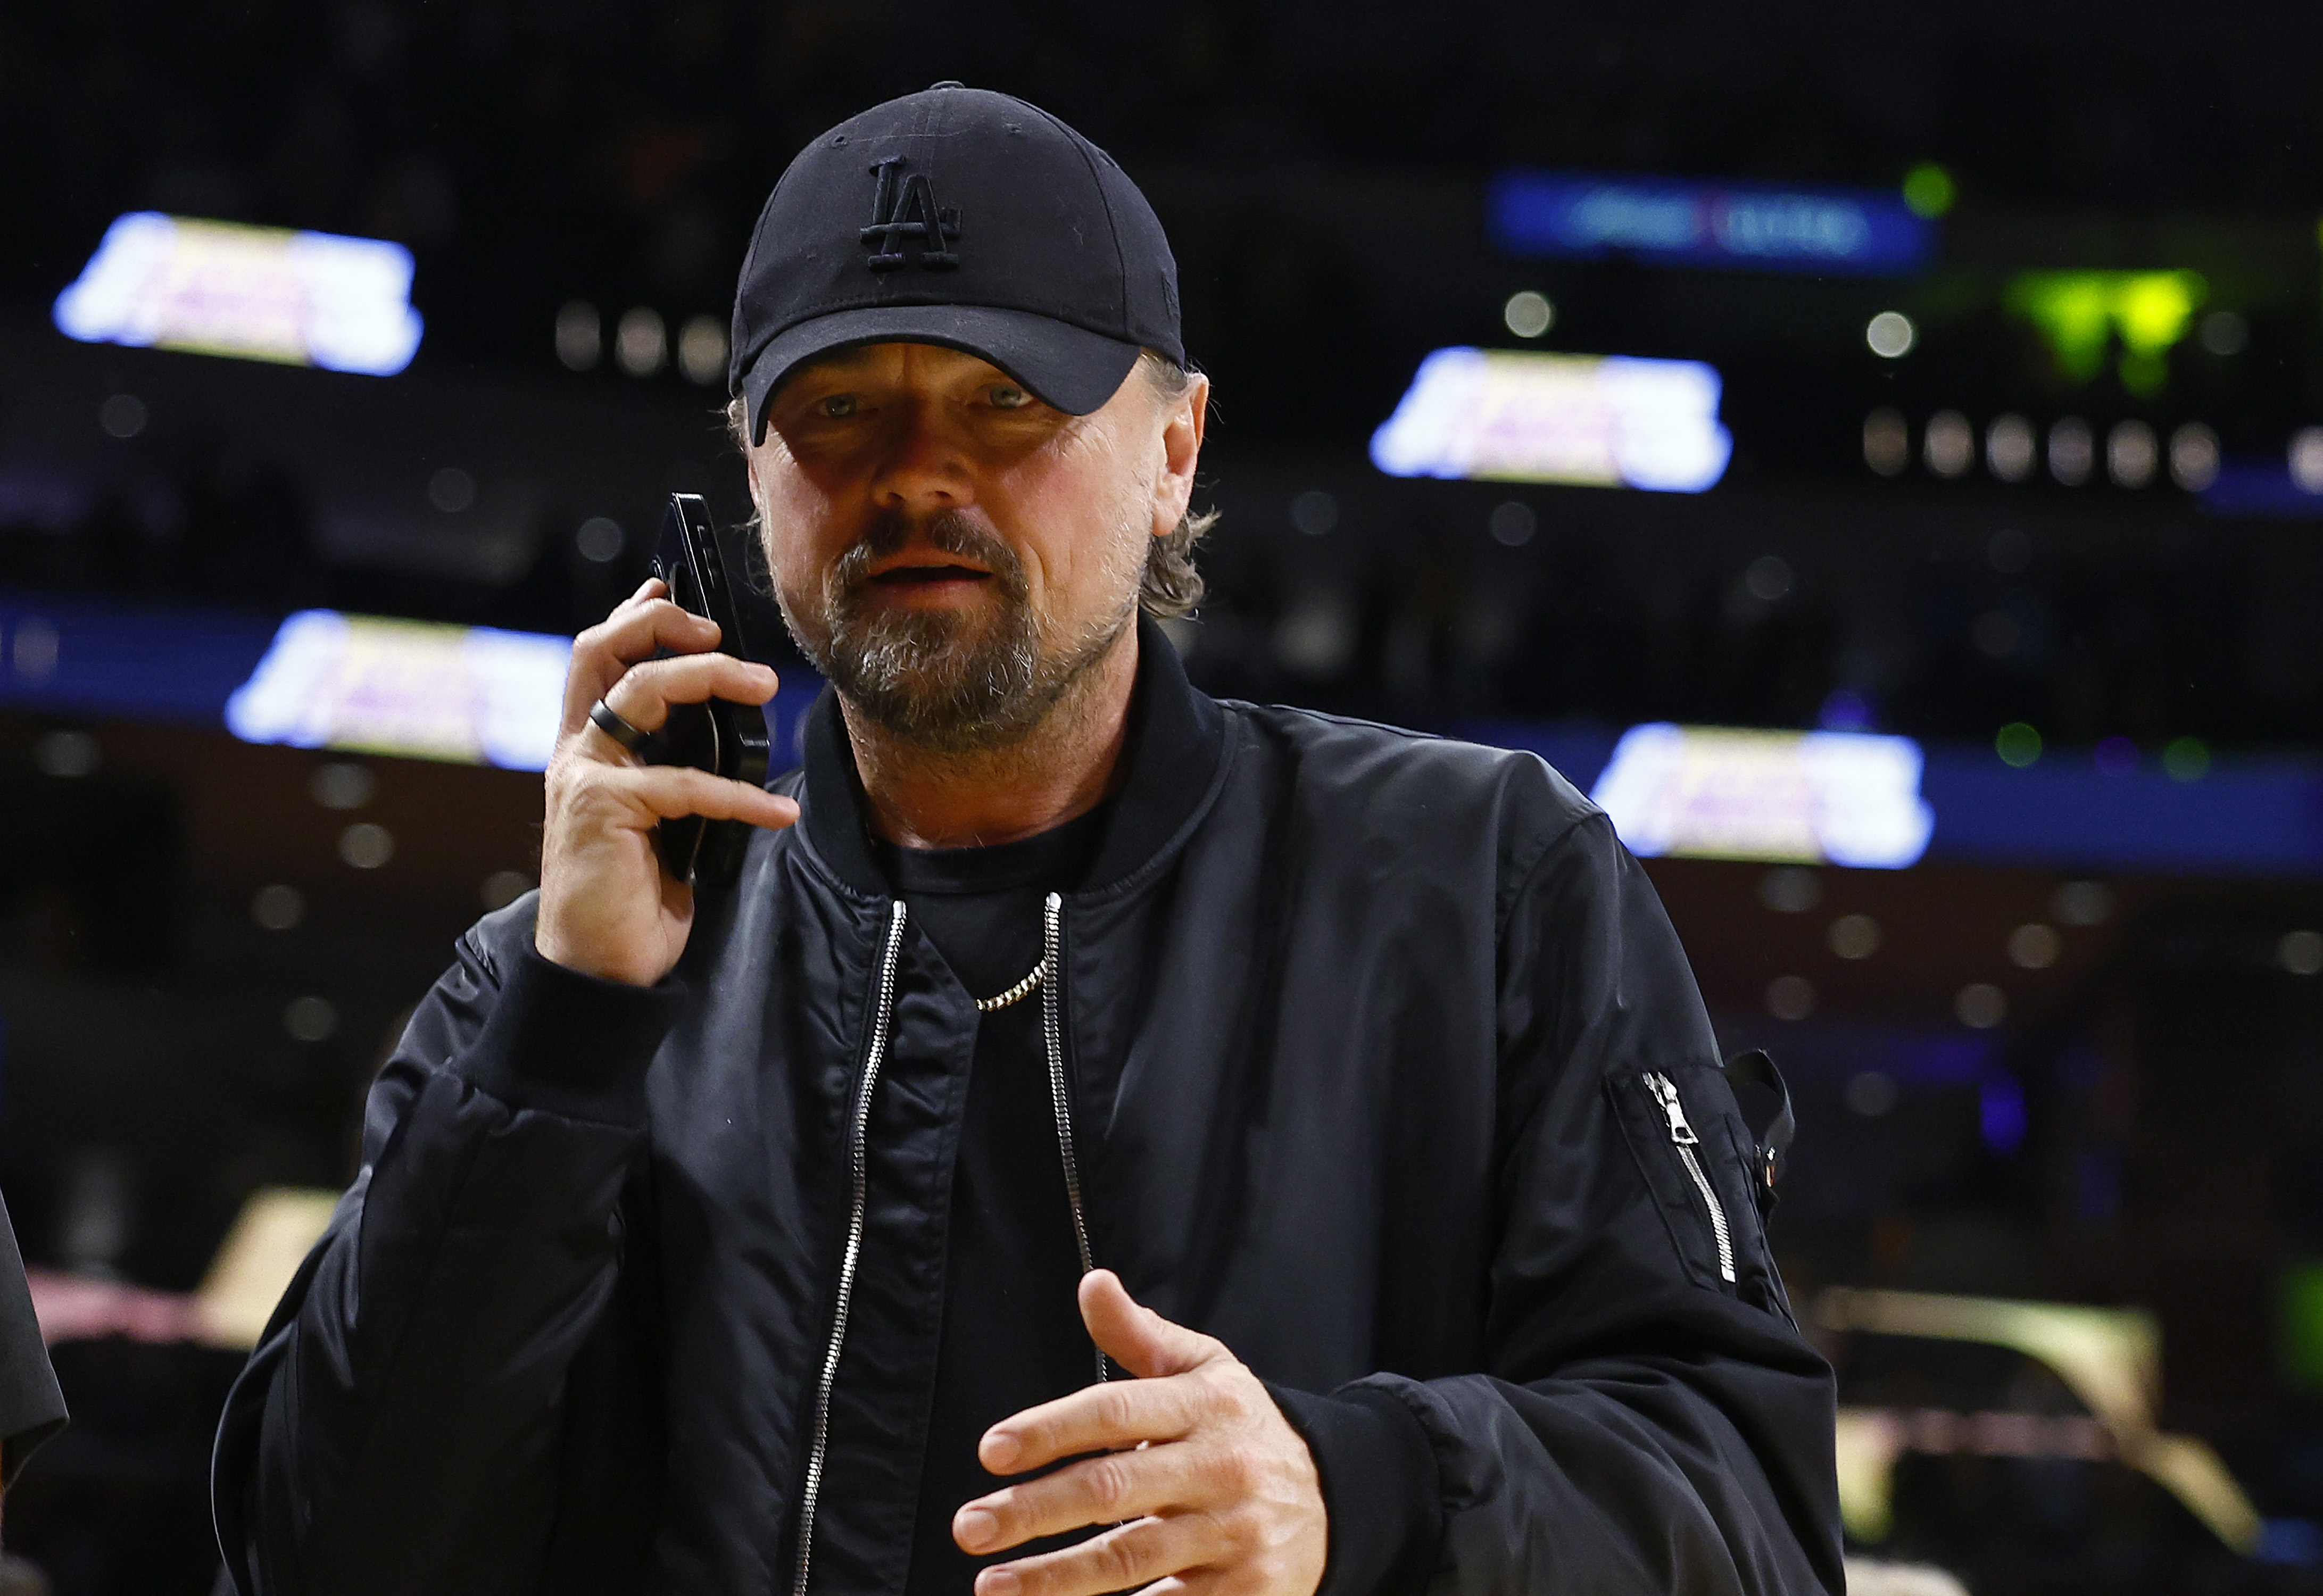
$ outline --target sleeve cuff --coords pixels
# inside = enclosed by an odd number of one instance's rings
[[[453,1068],[473,1086],[512,1106],[538,1109],[571,1117],[623,1124],[642,1124],[645,1118],[644,1075],[685,996],[683,984],[668,977],[648,989],[601,979],[554,964],[527,943],[518,953],[490,1015],[469,1051]]]
[[[1372,1386],[1350,1385],[1326,1398],[1271,1384],[1267,1388],[1294,1429],[1307,1441],[1317,1465],[1328,1518],[1327,1562],[1318,1596],[1373,1596],[1373,1592],[1421,1591],[1432,1574],[1441,1533],[1442,1514],[1434,1448],[1418,1417],[1391,1393]]]

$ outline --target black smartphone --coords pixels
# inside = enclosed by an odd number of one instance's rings
[[[737,561],[730,561],[704,500],[698,494],[671,494],[653,561],[653,574],[664,582],[674,602],[718,624],[721,651],[749,658]],[[649,763],[692,766],[724,778],[762,786],[767,775],[769,740],[766,714],[760,707],[714,698],[702,704],[671,704],[668,720],[641,750]],[[746,822],[689,816],[661,821],[656,839],[663,861],[674,877],[700,888],[728,889],[738,881],[752,828]]]

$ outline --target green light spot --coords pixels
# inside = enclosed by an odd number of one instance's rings
[[[2195,311],[2208,299],[2208,281],[2197,271],[2062,271],[2023,273],[2010,283],[2003,300],[2009,310],[2034,323],[2051,347],[2061,372],[2073,381],[2087,381],[2098,372],[2110,344],[2117,339],[2123,351],[2119,370],[2126,387],[2141,395],[2157,390],[2167,378],[2167,353],[2187,335]]]
[[[2166,356],[2159,352],[2129,351],[2122,355],[2117,365],[2117,372],[2126,390],[2142,398],[2153,396],[2166,384],[2168,367]]]
[[[2290,1385],[2311,1392],[2323,1390],[2323,1264],[2310,1262],[2290,1265],[2281,1277],[2280,1316],[2282,1371]]]
[[[2196,782],[2208,774],[2211,761],[2210,752],[2201,738],[2189,736],[2178,738],[2168,744],[2162,751],[2162,761],[2165,771],[2172,779],[2181,782]]]
[[[1912,168],[1903,180],[1902,192],[1906,206],[1921,216],[1932,219],[1942,216],[1952,207],[1957,197],[1956,184],[1950,173],[1942,166],[1931,162],[1924,162]]]
[[[2043,749],[2040,733],[2030,724],[2019,721],[2004,726],[1997,734],[1995,747],[1999,757],[2009,766],[2019,768],[2029,766],[2039,759]]]

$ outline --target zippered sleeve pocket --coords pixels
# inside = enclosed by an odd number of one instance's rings
[[[1676,1084],[1666,1073],[1648,1070],[1642,1080],[1665,1121],[1669,1145],[1698,1195],[1712,1234],[1719,1278],[1729,1285],[1737,1281],[1736,1260],[1733,1233],[1725,1205],[1703,1168],[1701,1139],[1692,1125]]]
[[[1698,1068],[1625,1069],[1610,1074],[1604,1084],[1615,1114],[1688,1276],[1695,1281],[1777,1313],[1779,1295],[1732,1126],[1724,1124],[1726,1094],[1700,1079],[1715,1072]]]

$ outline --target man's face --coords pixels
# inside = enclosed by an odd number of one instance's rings
[[[983,359],[934,345],[889,343],[842,352],[793,373],[769,402],[766,441],[748,454],[778,601],[796,640],[857,710],[904,739],[945,751],[1005,746],[1026,734],[1081,673],[1106,653],[1134,617],[1149,538],[1172,529],[1186,509],[1200,437],[1203,384],[1171,402],[1137,371],[1099,411],[1079,417],[1053,409]]]

